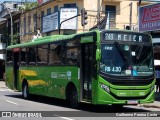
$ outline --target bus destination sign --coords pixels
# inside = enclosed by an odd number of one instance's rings
[[[104,39],[102,40],[113,40],[122,41],[126,41],[141,42],[149,42],[149,37],[148,39],[147,35],[135,34],[131,33],[133,34],[127,33],[118,33],[106,32],[108,33],[104,33]]]

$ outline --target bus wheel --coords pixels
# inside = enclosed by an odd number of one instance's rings
[[[78,108],[79,104],[78,99],[78,93],[76,89],[77,88],[73,88],[70,94],[70,99],[69,97],[70,104],[72,108]]]
[[[26,81],[23,85],[22,92],[23,97],[26,99],[30,98],[29,97],[29,91],[27,82]]]

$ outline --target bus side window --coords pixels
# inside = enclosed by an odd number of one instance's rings
[[[20,57],[20,65],[26,65],[26,48],[22,48],[21,50]]]
[[[77,64],[78,60],[77,61],[78,57],[78,53],[79,55],[78,48],[78,44],[77,46],[76,41],[69,41],[66,46],[66,59],[65,63],[68,64],[72,64],[70,65],[75,64]]]
[[[37,64],[42,65],[43,64],[47,64],[47,60],[48,56],[47,58],[48,53],[47,55],[48,51],[48,45],[40,45],[42,46],[38,46],[37,53]]]
[[[69,47],[67,50],[67,51],[66,55],[67,53],[66,58],[67,58],[66,61],[67,64],[76,64],[77,62],[77,61],[78,47]]]
[[[7,51],[7,65],[13,65],[13,52],[11,51]]]
[[[50,65],[57,64],[61,64],[61,45],[51,44],[50,43],[49,56],[49,63]]]
[[[36,63],[36,47],[30,47],[28,53],[28,61],[29,65],[35,65]]]

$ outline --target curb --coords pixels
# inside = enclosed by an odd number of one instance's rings
[[[0,88],[7,88],[7,86],[0,86]]]
[[[160,106],[154,105],[141,105],[142,107],[151,108],[156,108],[160,109]]]
[[[5,85],[5,81],[0,81],[0,88],[6,88],[8,86]]]

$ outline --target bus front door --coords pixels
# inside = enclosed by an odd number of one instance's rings
[[[18,89],[18,77],[19,63],[19,52],[15,51],[17,52],[13,52],[13,77],[14,75],[13,81],[14,89]]]
[[[92,60],[93,56],[92,58],[93,54],[92,56],[93,52],[92,53],[93,49],[93,44],[91,43],[85,43],[81,44],[81,65],[80,63],[81,71],[81,94],[82,92],[81,99],[82,101],[91,102],[92,94],[92,87],[91,89],[92,83],[91,69],[92,67],[91,68],[92,65]]]

